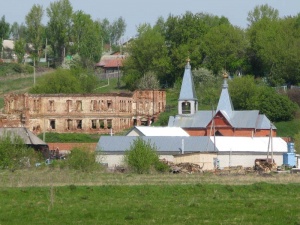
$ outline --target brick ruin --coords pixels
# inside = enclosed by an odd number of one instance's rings
[[[164,90],[139,90],[134,92],[126,93],[92,94],[9,94],[4,96],[4,111],[0,116],[0,127],[25,127],[37,134],[42,132],[73,133],[96,133],[103,134],[112,132],[117,133],[136,125],[149,125],[156,120],[160,113],[165,110],[166,102],[166,94]]]

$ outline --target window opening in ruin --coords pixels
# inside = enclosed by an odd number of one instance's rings
[[[33,111],[38,111],[39,104],[39,100],[35,99],[34,101],[33,99]]]
[[[78,101],[80,100],[76,101],[76,111],[82,111],[82,101]]]
[[[99,120],[100,128],[103,129],[105,128],[104,121],[105,120]]]
[[[72,130],[73,128],[72,123],[73,125],[73,121],[70,119],[68,119],[67,122],[67,130]]]
[[[107,106],[108,110],[111,110],[112,108],[112,101],[110,100],[107,101]]]
[[[72,100],[67,100],[66,103],[66,110],[67,112],[71,112],[72,104]]]
[[[92,111],[96,111],[97,109],[97,100],[91,100],[91,109]]]
[[[137,126],[137,119],[133,119],[133,126]]]
[[[54,130],[55,128],[56,130],[56,127],[55,120],[50,120],[50,128]]]
[[[54,100],[49,100],[49,111],[54,111]]]
[[[91,121],[92,125],[92,129],[96,129],[96,120],[94,119],[92,120]]]
[[[191,107],[190,102],[185,101],[185,102],[182,103],[182,114],[190,114],[191,112]]]
[[[77,123],[77,129],[82,129],[82,120],[78,120],[76,121]]]
[[[112,128],[112,119],[108,119],[107,122],[107,128],[110,129]]]

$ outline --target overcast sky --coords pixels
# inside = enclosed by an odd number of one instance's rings
[[[146,23],[154,25],[157,19],[161,16],[166,19],[169,14],[176,15],[181,15],[188,11],[195,13],[201,12],[219,16],[226,16],[232,24],[243,28],[247,28],[247,21],[246,19],[249,11],[253,10],[255,6],[265,4],[279,10],[280,17],[289,16],[289,15],[294,16],[300,13],[300,0],[104,0],[70,0],[72,6],[74,11],[81,10],[87,14],[90,14],[94,20],[107,18],[111,22],[122,16],[127,24],[126,33],[124,38],[126,39],[136,34],[136,28],[139,24]],[[26,16],[34,4],[42,5],[45,10],[53,0],[0,0],[0,17],[5,16],[6,21],[12,24],[13,22],[24,23]],[[43,21],[45,25],[48,20],[45,12]]]

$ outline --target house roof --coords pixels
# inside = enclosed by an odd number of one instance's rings
[[[14,48],[14,41],[12,40],[3,40],[2,45],[3,45],[3,49],[8,49],[13,50]]]
[[[101,61],[97,63],[96,66],[100,67],[109,68],[113,68],[122,67],[123,65],[123,61],[125,58],[125,56],[123,55],[118,54],[116,55],[103,55],[100,60]]]
[[[274,137],[271,139],[268,137],[249,137],[215,136],[200,136],[178,137],[148,137],[144,136],[140,137],[128,136],[101,136],[97,144],[96,151],[101,151],[107,154],[122,153],[127,150],[129,150],[134,141],[138,138],[146,141],[150,141],[151,144],[156,146],[158,154],[181,154],[183,147],[184,153],[207,152],[236,152],[252,154],[261,153],[271,154],[272,149],[274,153],[287,153],[287,143],[282,138]]]
[[[25,144],[30,145],[47,145],[47,144],[30,131],[27,128],[23,127],[18,127],[14,128],[0,128],[0,136],[2,137],[7,134],[12,133],[10,134],[16,135],[22,138]]]
[[[179,127],[162,127],[144,126],[135,126],[128,132],[126,136],[189,136],[189,134],[181,128]]]
[[[228,115],[226,111],[220,110],[222,114],[233,127],[238,129],[242,128],[265,129],[270,129],[270,122],[268,118],[264,115],[260,115],[258,110],[232,111],[231,116]],[[206,128],[213,118],[219,112],[211,111],[198,111],[193,115],[178,115],[169,117],[168,126],[172,127],[173,126],[185,128]],[[276,128],[273,124],[274,131]]]
[[[190,100],[197,100],[197,96],[195,90],[192,73],[191,71],[191,67],[188,60],[186,67],[185,65],[185,69],[183,77],[179,99],[179,101]]]
[[[146,142],[150,141],[151,144],[156,146],[158,153],[174,154],[178,154],[182,152],[182,148],[184,148],[184,152],[188,153],[189,152],[210,152],[215,150],[212,141],[206,136],[188,136],[183,137],[159,136],[161,137],[155,136],[150,137],[144,136],[139,137],[133,136],[101,136],[97,145],[96,151],[102,151],[105,153],[112,153],[123,152],[130,149],[131,145],[133,144],[136,139],[140,138]]]

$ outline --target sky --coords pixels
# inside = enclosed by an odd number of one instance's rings
[[[121,17],[125,20],[126,26],[126,32],[123,38],[126,39],[135,36],[137,26],[143,23],[147,23],[154,25],[158,18],[161,16],[165,19],[170,15],[183,15],[187,11],[194,13],[206,13],[217,16],[224,16],[228,18],[231,24],[243,28],[247,28],[247,18],[248,12],[253,10],[255,6],[266,4],[278,10],[280,17],[291,16],[296,16],[300,11],[300,0],[104,0],[69,0],[72,6],[74,11],[82,10],[85,14],[90,14],[93,20],[108,18],[107,19],[111,22]],[[14,22],[25,23],[25,17],[35,3],[43,6],[44,10],[55,0],[0,0],[0,17],[5,16],[6,21],[11,24]],[[43,22],[46,26],[48,19],[45,11]]]

